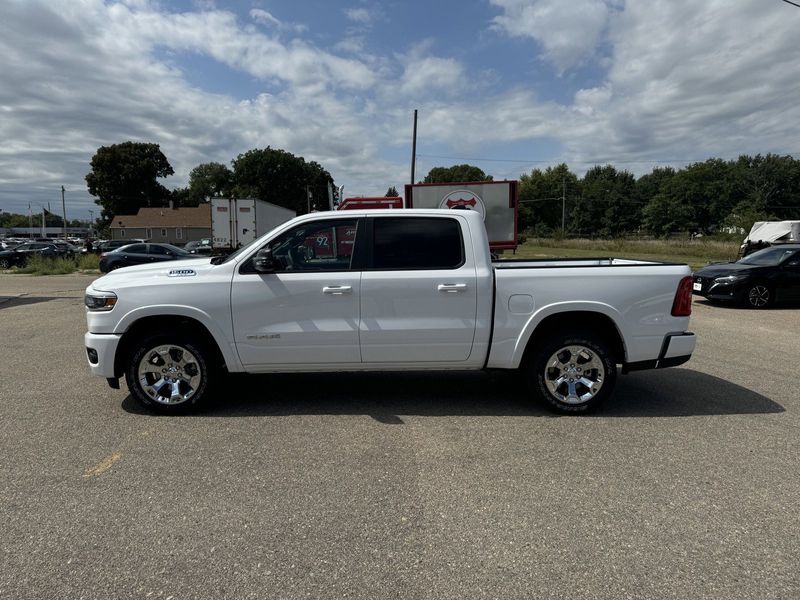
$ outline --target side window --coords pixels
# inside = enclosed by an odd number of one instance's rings
[[[407,218],[380,217],[373,220],[374,245],[373,256],[373,268],[389,270],[398,269],[454,269],[460,267],[464,261],[463,243],[459,224],[456,219],[448,218],[411,217]]]
[[[135,244],[128,247],[125,252],[129,254],[146,254],[146,245],[142,244]]]
[[[300,225],[286,232],[266,245],[272,252],[273,258],[279,263],[282,271],[329,271],[350,270],[355,242],[357,227],[357,219],[334,219],[336,220],[317,221]]]
[[[158,255],[167,255],[168,253],[166,249],[164,247],[153,244],[152,243],[149,247],[149,254]]]

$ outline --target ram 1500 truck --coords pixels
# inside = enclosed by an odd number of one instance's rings
[[[90,370],[117,388],[123,374],[132,397],[150,409],[168,413],[186,411],[208,399],[224,372],[281,372],[518,369],[529,384],[530,395],[565,413],[580,413],[594,408],[613,393],[617,372],[680,365],[689,359],[695,347],[695,335],[687,331],[691,309],[692,279],[687,265],[609,258],[492,261],[486,231],[480,214],[473,211],[408,209],[314,213],[295,218],[229,256],[122,268],[96,280],[86,289],[88,332],[84,338]]]

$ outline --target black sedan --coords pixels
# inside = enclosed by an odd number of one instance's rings
[[[101,272],[106,273],[122,267],[165,261],[199,257],[170,244],[136,243],[127,245],[101,255],[99,266]]]
[[[714,301],[735,301],[752,308],[765,308],[773,304],[777,298],[788,299],[800,297],[800,244],[784,244],[760,250],[732,263],[708,265],[693,274],[693,293]]]
[[[0,269],[7,269],[13,266],[23,266],[31,256],[38,255],[53,258],[60,255],[54,244],[42,242],[25,242],[14,248],[9,250],[0,251]]]

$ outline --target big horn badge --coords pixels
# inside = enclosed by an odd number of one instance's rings
[[[457,190],[446,195],[439,204],[439,208],[443,209],[472,210],[478,212],[484,220],[486,211],[482,199],[474,193],[468,190]]]

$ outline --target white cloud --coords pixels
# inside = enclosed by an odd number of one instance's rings
[[[349,20],[362,25],[370,25],[374,19],[374,14],[368,9],[362,7],[360,8],[350,8],[344,9],[344,13]]]
[[[561,72],[584,62],[593,56],[606,26],[610,11],[608,4],[602,0],[572,0],[568,2],[561,0],[490,0],[492,4],[503,9],[503,13],[494,18],[493,23],[494,28],[515,37],[530,37],[539,42],[543,48],[545,57]]]
[[[303,24],[287,23],[280,20],[264,9],[255,8],[250,10],[250,17],[259,24],[275,27],[279,30],[287,30],[300,33],[307,31],[308,27]]]

